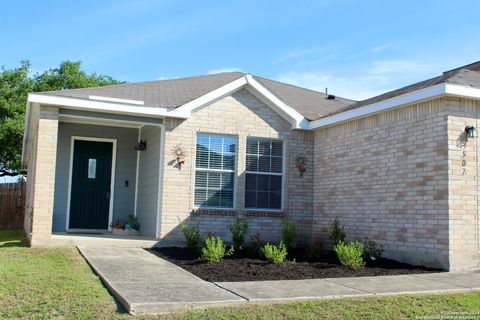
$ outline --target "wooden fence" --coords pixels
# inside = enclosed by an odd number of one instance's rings
[[[0,229],[19,229],[23,228],[24,217],[25,209],[25,201],[26,185],[25,181],[22,180],[16,183],[8,183],[0,184]]]

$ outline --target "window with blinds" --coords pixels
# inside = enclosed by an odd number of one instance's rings
[[[197,133],[196,152],[195,190],[194,201],[195,206],[209,208],[234,208],[235,170],[236,148],[236,138],[232,136],[201,133]]]
[[[246,152],[246,171],[245,194],[245,209],[259,209],[282,210],[283,163],[283,141],[275,140],[252,138],[248,138]]]

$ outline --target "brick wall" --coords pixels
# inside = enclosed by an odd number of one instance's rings
[[[40,114],[37,126],[36,137],[36,149],[33,153],[35,156],[35,167],[33,180],[32,193],[28,196],[32,198],[32,207],[33,217],[31,222],[32,234],[30,241],[32,245],[42,244],[50,238],[52,227],[52,216],[54,200],[55,184],[55,171],[57,144],[58,122],[58,108],[49,106],[40,106]]]
[[[447,135],[447,103],[445,99],[439,99],[390,111],[315,131],[314,161],[315,165],[314,188],[314,218],[313,237],[327,244],[329,224],[338,216],[345,225],[348,240],[369,238],[384,245],[387,255],[408,262],[448,268],[449,261],[448,216],[448,181],[447,168],[448,164]]]
[[[449,234],[450,240],[450,259],[451,269],[458,269],[473,266],[480,264],[479,237],[479,228],[478,193],[479,189],[478,178],[479,173],[478,160],[480,143],[479,139],[468,139],[464,131],[466,125],[473,125],[479,129],[480,102],[472,100],[449,98],[448,103],[448,146],[449,200],[450,222]]]
[[[241,90],[206,107],[192,114],[191,118],[186,120],[165,119],[165,149],[163,197],[160,234],[164,240],[178,243],[184,240],[178,225],[178,219],[187,219],[187,223],[198,224],[203,234],[212,232],[229,240],[230,234],[228,227],[233,221],[234,215],[244,213],[245,156],[246,140],[248,136],[283,139],[285,151],[284,190],[284,209],[282,213],[272,213],[258,212],[248,218],[251,236],[259,231],[262,240],[280,240],[283,217],[297,221],[301,242],[309,241],[311,236],[313,163],[313,132],[292,131],[291,125],[271,109],[246,90]],[[237,139],[236,204],[236,212],[215,212],[208,214],[192,215],[194,188],[196,132],[203,132],[236,135]],[[180,169],[176,166],[171,151],[176,144],[180,144],[187,149],[186,163]],[[300,178],[294,162],[296,153],[305,153],[309,159],[304,176]]]

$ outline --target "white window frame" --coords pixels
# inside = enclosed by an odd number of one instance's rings
[[[285,174],[285,162],[286,145],[284,139],[263,137],[251,136],[247,136],[245,140],[245,167],[246,169],[248,139],[264,140],[273,141],[278,141],[282,142],[282,173],[267,172],[263,172],[251,171],[245,170],[245,184],[244,191],[246,195],[246,174],[269,175],[281,176],[281,204],[280,209],[262,208],[245,208],[246,211],[251,211],[274,212],[283,212],[284,208]],[[245,205],[245,199],[244,201],[244,207]]]
[[[193,178],[193,208],[196,209],[221,210],[226,210],[232,211],[236,210],[237,205],[236,203],[237,197],[236,193],[237,189],[236,184],[237,180],[238,142],[238,136],[232,134],[228,134],[208,132],[204,132],[198,131],[195,136],[195,164]],[[196,173],[198,169],[198,171],[209,172],[233,173],[233,192],[232,207],[206,206],[199,206],[195,204],[196,178]],[[197,168],[196,164],[197,148],[197,141],[198,135],[221,136],[227,136],[235,138],[235,143],[234,170],[216,169]]]

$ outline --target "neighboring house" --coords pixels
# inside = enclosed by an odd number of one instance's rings
[[[129,214],[136,214],[141,226],[141,235],[158,239],[158,245],[183,244],[178,218],[199,226],[203,234],[212,232],[229,240],[228,228],[236,215],[247,215],[251,235],[259,233],[261,240],[280,240],[283,218],[297,223],[300,242],[328,244],[328,228],[336,216],[345,224],[348,240],[368,238],[383,244],[386,256],[403,261],[454,270],[479,264],[478,141],[464,132],[467,126],[478,127],[480,103],[480,62],[446,72],[440,76],[363,101],[357,102],[238,72],[233,72],[186,78],[30,94],[28,99],[22,164],[28,169],[28,188],[25,230],[33,246],[60,244],[59,237],[82,232],[109,232],[112,222],[127,219]],[[306,157],[305,173],[301,174],[296,162],[298,154]],[[137,151],[140,141],[145,143],[143,151]],[[173,151],[176,147],[180,154],[179,162]]]

